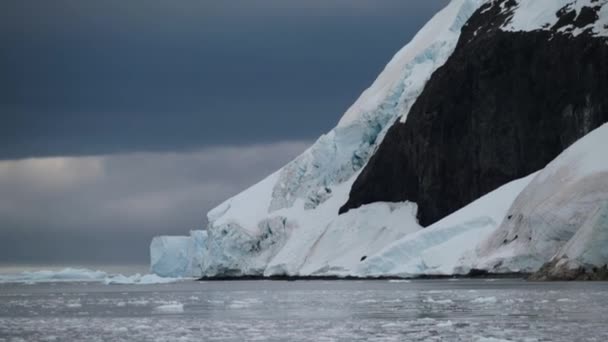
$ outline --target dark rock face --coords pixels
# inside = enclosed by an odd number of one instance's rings
[[[501,11],[499,1],[484,6],[476,12],[465,26],[456,49],[445,65],[434,73],[409,114],[406,123],[396,122],[352,187],[349,200],[339,212],[377,201],[414,201],[419,205],[418,219],[422,225],[429,225],[502,185],[541,169],[572,143],[608,120],[608,40],[591,36],[589,31],[575,37],[554,31],[565,26],[583,27],[597,19],[597,8],[586,8],[583,15],[573,16],[567,7],[559,11],[560,21],[550,30],[527,32],[505,32],[498,29],[510,16],[509,11]],[[514,9],[516,4],[513,0],[503,0],[505,8]]]
[[[528,280],[535,281],[604,281],[608,280],[608,264],[601,267],[585,267],[581,266],[576,268],[569,268],[565,266],[560,267],[558,259],[547,263],[538,271],[530,276]]]

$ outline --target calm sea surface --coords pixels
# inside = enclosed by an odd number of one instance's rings
[[[93,283],[0,284],[0,341],[318,341],[608,341],[608,283],[531,283],[520,280],[435,280],[383,281],[258,281],[202,282],[190,281],[161,285],[107,285]]]

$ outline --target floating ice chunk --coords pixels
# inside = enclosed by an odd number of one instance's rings
[[[489,297],[482,297],[476,298],[471,301],[471,303],[481,304],[490,303],[495,303],[497,302],[497,298],[493,296]]]
[[[556,300],[558,301],[556,302],[575,302],[575,300],[568,298],[561,298]]]
[[[447,320],[449,321],[441,322],[437,323],[436,326],[441,328],[452,327],[453,325],[452,321],[451,320]]]
[[[110,276],[104,279],[104,283],[108,285],[114,284],[127,285],[140,285],[163,284],[172,283],[184,280],[186,278],[181,278],[161,277],[155,274],[150,274],[144,275],[136,274],[131,276],[117,275]]]
[[[446,305],[447,304],[453,304],[453,301],[450,299],[434,299],[430,297],[428,297],[424,300],[423,301],[427,303],[440,304]]]
[[[182,313],[184,310],[183,304],[178,302],[173,302],[175,303],[171,303],[162,305],[155,307],[153,311],[157,313],[170,314]]]
[[[66,304],[66,307],[71,308],[81,308],[82,306],[83,305],[79,302],[70,302]]]

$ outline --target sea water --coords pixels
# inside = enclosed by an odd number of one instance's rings
[[[608,283],[574,282],[536,283],[515,279],[450,280],[272,281],[214,281],[200,282],[191,280],[159,285],[109,285],[87,282],[72,283],[0,284],[0,341],[319,341],[608,341]]]

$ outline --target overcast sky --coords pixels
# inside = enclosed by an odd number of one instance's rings
[[[118,0],[5,0],[0,3],[0,115],[0,263],[147,263],[149,238],[157,234],[183,234],[192,229],[205,227],[205,212],[294,158],[321,134],[332,128],[346,109],[372,81],[388,60],[448,0],[242,0],[238,1],[164,0],[130,1]]]

